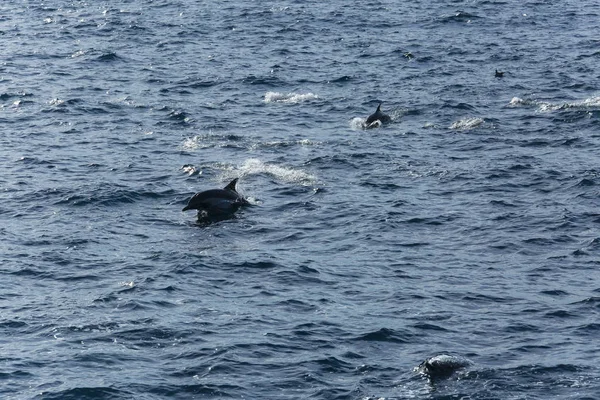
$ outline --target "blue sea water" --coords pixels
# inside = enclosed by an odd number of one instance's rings
[[[552,399],[600,399],[600,71],[599,3],[592,1],[477,1],[408,2],[180,1],[6,1],[0,6],[0,278],[0,398],[7,399]],[[234,177],[251,205],[225,221],[197,223],[194,213],[180,211],[196,191],[223,187]],[[468,367],[440,380],[429,379],[416,368],[425,360],[442,353],[470,361]],[[364,120],[381,103],[394,122],[377,129],[363,130]]]

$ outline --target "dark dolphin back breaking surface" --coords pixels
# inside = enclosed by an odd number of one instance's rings
[[[237,192],[236,187],[239,178],[235,178],[227,185],[222,189],[212,189],[200,192],[194,195],[189,201],[182,211],[193,209],[198,210],[198,217],[222,216],[235,213],[241,206],[249,204],[247,200]]]
[[[390,122],[391,122],[391,117],[381,111],[381,107],[382,103],[379,103],[379,104],[375,112],[368,117],[365,123],[367,127],[374,126],[372,125],[378,121],[382,124],[386,124]]]

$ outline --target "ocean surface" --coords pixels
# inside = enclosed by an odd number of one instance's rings
[[[600,4],[596,1],[295,1],[77,1],[5,0],[0,9],[0,399],[386,399],[587,399],[600,399]],[[193,193],[224,186],[237,176],[239,190],[252,204],[222,221],[198,222],[194,211],[181,212]],[[465,361],[463,366],[436,380],[418,366],[435,355]],[[376,129],[364,129],[364,122],[380,103],[393,122]]]

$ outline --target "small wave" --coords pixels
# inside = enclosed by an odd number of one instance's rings
[[[121,57],[114,52],[110,51],[97,50],[92,48],[87,50],[83,49],[78,50],[72,54],[71,54],[70,58],[77,58],[84,57],[82,58],[100,62],[112,62],[121,60]]]
[[[469,117],[458,120],[451,124],[449,128],[455,130],[468,130],[473,129],[479,126],[485,122],[484,119],[477,117]]]
[[[116,207],[122,204],[131,204],[144,199],[149,199],[158,198],[162,196],[172,196],[172,190],[168,190],[164,192],[158,192],[142,189],[135,189],[130,187],[119,185],[106,184],[104,185],[98,185],[83,187],[76,189],[69,189],[57,190],[50,194],[54,196],[61,196],[52,204],[59,205],[64,205],[76,207],[101,206],[104,207]],[[45,194],[46,198],[48,198],[48,194]]]
[[[294,104],[310,100],[318,99],[319,98],[316,94],[310,93],[303,94],[290,92],[286,94],[278,92],[266,92],[264,98],[264,102],[267,103],[279,102],[283,103]]]
[[[104,62],[110,62],[117,61],[121,59],[116,53],[108,51],[109,52],[104,52],[97,57],[96,57],[95,61]]]
[[[186,112],[185,112],[181,110],[171,110],[168,115],[169,120],[184,122],[186,123],[191,121],[191,119]]]
[[[256,143],[251,146],[251,149],[270,148],[284,148],[296,146],[300,146],[304,147],[321,145],[322,142],[310,140],[311,139],[303,139],[299,140],[291,140],[287,141],[283,140],[279,140],[271,141]]]
[[[470,23],[475,19],[479,19],[480,17],[474,14],[469,13],[467,12],[459,11],[452,15],[447,15],[440,18],[439,21],[442,23]]]
[[[91,386],[92,387],[82,386],[56,391],[48,391],[44,393],[43,397],[50,400],[55,399],[98,398],[118,398],[122,396],[129,396],[128,392],[109,387]]]
[[[388,342],[405,343],[409,341],[410,334],[404,333],[400,333],[388,328],[382,328],[378,330],[365,333],[357,337],[356,340],[365,341],[375,341]]]
[[[355,79],[351,76],[345,75],[338,78],[334,79],[329,82],[334,83],[346,83],[351,81]]]
[[[317,178],[313,175],[304,171],[284,166],[281,166],[264,162],[258,159],[248,159],[239,167],[232,170],[235,176],[242,176],[266,174],[270,175],[277,179],[285,182],[296,183],[303,185],[310,185],[316,182]]]

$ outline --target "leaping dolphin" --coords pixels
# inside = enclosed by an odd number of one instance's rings
[[[367,119],[365,123],[365,124],[367,128],[371,127],[375,127],[384,124],[390,123],[392,118],[388,115],[383,113],[380,108],[381,107],[381,103],[380,103],[377,108],[376,112],[370,115]],[[375,124],[377,120],[378,122],[379,120],[379,125]]]
[[[189,201],[182,211],[193,209],[198,210],[198,218],[206,217],[211,218],[217,218],[231,215],[237,211],[241,206],[250,204],[247,200],[236,191],[236,184],[239,178],[234,178],[224,189],[212,189],[200,192],[194,195]]]

